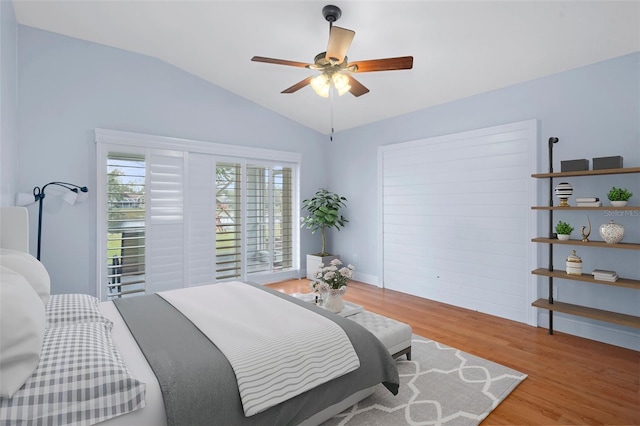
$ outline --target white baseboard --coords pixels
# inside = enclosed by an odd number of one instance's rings
[[[629,331],[627,327],[623,327],[608,326],[589,322],[581,321],[576,318],[572,318],[561,316],[555,313],[553,319],[554,327],[554,332],[556,331],[613,345],[637,351],[640,351],[640,330]],[[540,327],[548,328],[549,322],[549,317],[547,312],[541,312],[538,316],[538,323]]]
[[[379,287],[381,287],[379,280],[377,275],[373,275],[360,273],[356,271],[354,273],[354,280],[360,282],[373,285]]]

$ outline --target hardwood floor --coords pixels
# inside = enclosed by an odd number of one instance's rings
[[[482,425],[522,425],[526,424],[547,425],[589,424],[640,425],[640,352],[556,332],[551,337],[546,330],[484,314],[361,283],[351,281],[344,299],[363,306],[368,310],[410,324],[414,333],[526,373],[528,377],[484,421]],[[301,279],[268,285],[286,293],[309,292],[309,280]]]

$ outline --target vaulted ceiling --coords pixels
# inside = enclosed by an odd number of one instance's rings
[[[158,58],[322,133],[330,133],[332,113],[335,130],[339,131],[634,52],[640,51],[640,1],[456,1],[261,1],[45,0],[13,0],[16,19],[21,24]],[[353,30],[356,34],[348,53],[349,61],[412,55],[415,61],[411,70],[362,73],[354,76],[371,91],[357,98],[348,93],[332,99],[322,98],[306,87],[293,94],[280,94],[283,89],[319,72],[302,68],[251,62],[254,55],[312,63],[315,55],[326,50],[329,27],[321,12],[325,4],[334,4],[342,8],[342,16],[335,25]]]

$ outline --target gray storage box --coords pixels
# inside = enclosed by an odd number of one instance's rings
[[[623,168],[623,156],[611,156],[609,157],[600,157],[592,159],[593,163],[593,170],[608,169]]]
[[[575,160],[571,160],[561,161],[561,172],[582,171],[589,170],[589,160],[585,159],[579,159]]]

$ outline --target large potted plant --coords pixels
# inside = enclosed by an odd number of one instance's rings
[[[322,245],[320,253],[310,254],[307,255],[307,278],[313,279],[315,272],[321,264],[328,265],[334,259],[339,259],[339,255],[334,255],[326,251],[326,229],[333,228],[340,230],[349,221],[340,213],[340,209],[345,208],[347,199],[329,191],[324,188],[320,188],[313,197],[302,201],[302,207],[306,214],[301,220],[301,226],[311,230],[312,234],[317,231],[321,232]]]

